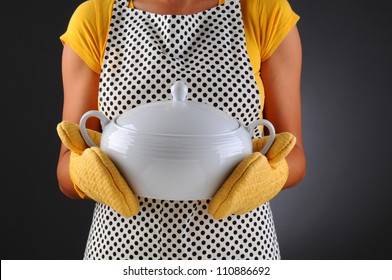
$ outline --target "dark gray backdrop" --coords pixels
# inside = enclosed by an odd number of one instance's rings
[[[283,191],[271,202],[283,259],[392,259],[391,222],[392,217],[390,155],[391,124],[390,109],[392,50],[392,22],[386,2],[349,1],[290,1],[291,6],[301,17],[299,28],[303,44],[303,67],[302,92],[304,141],[308,162],[307,175],[303,182],[295,188]],[[1,259],[82,259],[93,210],[93,202],[69,200],[57,188],[56,169],[58,151],[60,143],[54,128],[61,119],[62,98],[61,65],[62,47],[58,38],[65,30],[70,16],[80,1],[47,1],[7,2],[1,13],[2,34],[1,38],[2,70],[0,87],[2,115],[1,213]]]

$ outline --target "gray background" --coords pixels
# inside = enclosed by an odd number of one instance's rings
[[[391,124],[390,109],[392,50],[392,22],[387,2],[349,1],[306,1],[290,1],[291,7],[302,17],[298,25],[303,45],[302,107],[304,141],[308,162],[307,177],[296,187],[282,192],[271,202],[283,259],[392,259],[391,220],[392,216],[390,157]],[[81,1],[49,1],[8,2],[2,11],[1,64],[3,71],[0,84],[2,116],[1,149],[2,156],[1,181],[1,259],[81,259],[86,241],[93,210],[93,202],[69,200],[57,188],[56,170],[58,151],[60,143],[54,128],[61,119],[62,98],[61,67],[61,45],[58,38],[65,30],[72,12]]]

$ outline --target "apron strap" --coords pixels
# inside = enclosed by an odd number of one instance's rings
[[[133,0],[129,0],[129,6],[127,7],[131,8],[134,8]],[[218,3],[218,5],[221,5],[225,3],[225,0],[219,0]],[[128,2],[127,0],[126,2]]]
[[[132,0],[131,1],[127,0],[115,0],[115,5],[123,7],[128,7],[130,1],[132,5],[132,9],[133,8],[133,4]]]

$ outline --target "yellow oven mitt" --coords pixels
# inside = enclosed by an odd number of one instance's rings
[[[131,217],[139,212],[139,204],[138,197],[132,191],[113,163],[106,154],[102,152],[100,148],[96,147],[89,148],[84,141],[80,133],[79,126],[73,123],[67,121],[63,121],[57,125],[57,132],[62,142],[71,151],[69,169],[71,179],[74,184],[75,190],[82,199],[88,197],[96,201],[107,205],[117,212],[125,217]],[[99,146],[101,133],[91,130],[87,130],[90,138]]]
[[[222,219],[232,214],[240,215],[250,211],[269,201],[281,191],[288,177],[289,172],[287,163],[285,159],[294,146],[296,141],[295,136],[288,132],[284,132],[276,135],[274,142],[264,157],[259,151],[267,144],[268,136],[258,139],[253,139],[253,153],[240,162],[240,163],[229,177],[213,197],[208,209],[215,219]]]

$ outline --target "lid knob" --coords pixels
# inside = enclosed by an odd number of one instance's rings
[[[171,86],[171,93],[174,101],[185,101],[188,92],[188,88],[181,80],[177,81]]]

